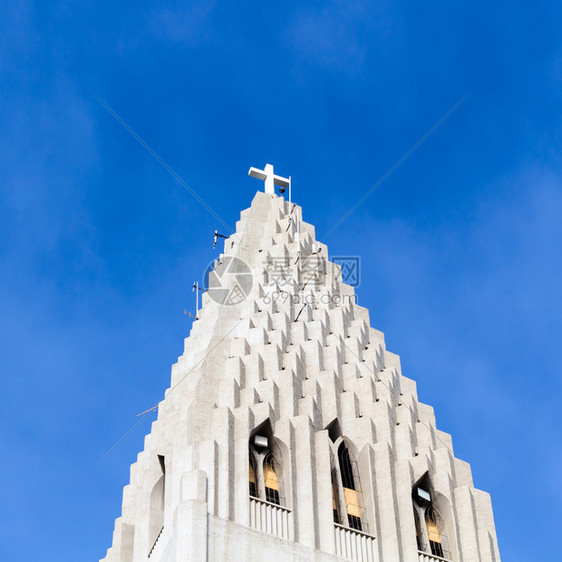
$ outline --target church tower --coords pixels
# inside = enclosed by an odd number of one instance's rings
[[[141,453],[131,467],[129,484],[124,488],[121,518],[116,519],[112,545],[103,562],[339,561],[374,562],[500,562],[490,496],[474,488],[469,464],[454,456],[451,436],[437,429],[432,407],[418,402],[415,382],[402,375],[398,356],[386,350],[383,334],[371,327],[368,310],[356,304],[353,286],[343,283],[341,267],[328,259],[328,248],[315,240],[314,227],[302,221],[301,209],[275,192],[275,185],[290,189],[290,181],[274,175],[272,165],[263,170],[250,169],[250,174],[265,180],[265,192],[258,192],[236,226],[236,232],[224,240],[224,249],[209,275],[209,283],[183,353],[172,367],[171,381]]]

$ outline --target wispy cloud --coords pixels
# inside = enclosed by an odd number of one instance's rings
[[[392,28],[394,35],[397,30],[386,3],[382,2],[375,6],[356,0],[348,2],[333,0],[329,2],[321,3],[319,7],[306,7],[297,12],[294,23],[287,31],[287,44],[301,62],[310,62],[327,69],[355,73],[363,68],[369,50],[374,44],[384,49],[384,39]],[[384,11],[385,18],[380,17]]]
[[[167,4],[150,12],[147,22],[147,28],[156,37],[170,41],[190,45],[207,40],[211,37],[212,31],[210,24],[212,16],[216,6],[216,0],[205,0],[179,4],[175,6]]]

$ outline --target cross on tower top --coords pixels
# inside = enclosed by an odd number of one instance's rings
[[[263,171],[256,168],[251,167],[248,173],[249,176],[264,180],[265,184],[265,193],[275,194],[274,184],[282,188],[281,194],[288,186],[290,188],[291,178],[285,178],[274,174],[274,166],[267,163]]]

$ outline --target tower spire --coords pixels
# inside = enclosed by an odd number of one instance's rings
[[[289,180],[275,175],[270,163],[262,170],[250,169],[250,176],[265,180],[265,192],[258,192],[237,223],[236,242],[227,244],[209,276],[209,288],[196,303],[198,321],[193,323],[183,353],[172,367],[171,385],[158,405],[158,416],[130,473],[130,484],[124,488],[122,514],[116,521],[112,545],[104,562],[255,562],[263,559],[372,562],[428,562],[459,561],[500,562],[490,497],[474,487],[469,465],[454,456],[451,436],[437,429],[433,408],[419,402],[415,382],[402,374],[399,356],[387,351],[383,333],[371,327],[368,309],[357,305],[353,285],[344,283],[341,266],[327,260],[327,247],[316,241],[314,226],[302,221],[301,209],[280,197],[271,197],[275,186],[288,186]]]

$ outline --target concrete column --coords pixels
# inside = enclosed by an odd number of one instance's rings
[[[318,497],[317,501],[318,535],[318,548],[326,553],[335,554],[333,511],[333,500],[331,480],[330,453],[330,442],[328,430],[316,432],[316,461],[317,491]]]
[[[294,511],[295,523],[295,534],[299,543],[317,549],[317,519],[316,515],[317,503],[317,487],[316,458],[314,429],[308,416],[300,416],[292,421],[295,429],[295,439],[297,466],[296,474],[292,474],[295,485],[295,491],[298,498],[298,510]]]
[[[198,470],[194,470],[182,475],[181,494],[181,500],[176,509],[174,517],[174,527],[173,531],[176,537],[176,562],[207,562],[207,548],[208,520],[206,496],[207,492],[207,482],[205,472]]]
[[[396,479],[394,473],[394,461],[391,455],[391,451],[387,444],[382,444],[375,447],[374,463],[376,479],[375,480],[375,490],[376,504],[379,522],[381,540],[378,541],[380,549],[380,560],[396,561],[401,560],[396,521],[398,515],[397,511],[395,493]]]

